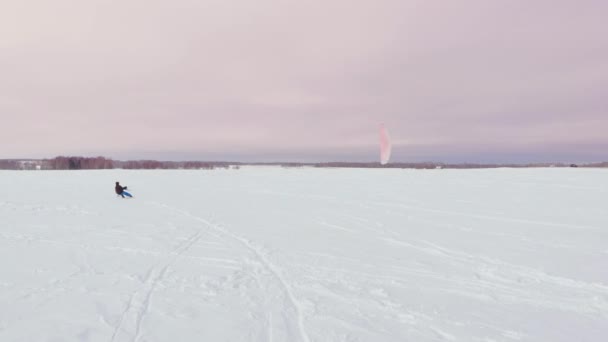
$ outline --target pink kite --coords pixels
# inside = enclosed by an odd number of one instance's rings
[[[381,124],[380,131],[380,161],[382,165],[386,165],[389,162],[391,154],[392,147],[389,134],[387,129],[385,128],[384,124]]]

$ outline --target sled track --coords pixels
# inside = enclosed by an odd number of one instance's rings
[[[296,299],[290,286],[281,273],[277,266],[272,263],[261,249],[252,244],[249,240],[230,231],[217,224],[203,218],[194,215],[186,211],[179,209],[160,203],[153,203],[162,207],[179,214],[183,216],[202,223],[209,228],[214,230],[222,235],[238,242],[252,252],[265,268],[276,278],[283,289],[296,314],[297,324],[301,340],[305,342],[310,342],[310,339],[305,329],[304,324],[302,311],[300,302]]]
[[[114,331],[111,342],[119,341],[117,339],[121,331],[130,335],[130,340],[136,342],[140,340],[140,328],[142,320],[149,311],[151,298],[153,292],[159,282],[164,278],[167,271],[172,264],[195,244],[202,236],[202,230],[199,230],[184,242],[167,254],[168,258],[155,264],[148,272],[142,286],[132,294],[126,307],[122,313],[119,322]],[[127,323],[133,326],[124,327]]]

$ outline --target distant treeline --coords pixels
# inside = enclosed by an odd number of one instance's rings
[[[182,162],[162,161],[148,160],[126,161],[120,161],[102,157],[59,156],[52,159],[34,160],[0,160],[0,169],[9,170],[85,170],[112,169],[203,169],[226,168],[233,164],[220,162],[208,162],[190,161]]]
[[[382,165],[378,163],[360,163],[338,162],[330,162],[328,163],[320,163],[314,164],[315,167],[328,168],[345,168],[343,167],[352,168],[387,168],[410,169],[472,169],[495,168],[503,167],[514,168],[541,167],[566,167],[569,165],[563,164],[479,164],[471,163],[451,164],[427,162],[409,163],[391,163],[386,165]]]
[[[19,161],[11,160],[0,160],[0,169],[5,170],[17,170],[21,169],[21,167]]]
[[[44,163],[40,166],[46,166],[45,169],[60,170],[69,170],[92,169],[110,169],[114,168],[114,162],[110,159],[102,157],[86,158],[88,157],[68,157],[60,156],[53,159],[43,161]]]
[[[579,165],[562,163],[539,163],[517,164],[484,164],[468,163],[452,164],[428,162],[406,163],[392,163],[385,165],[375,162],[327,162],[323,163],[254,163],[249,165],[278,165],[287,168],[309,167],[326,168],[380,168],[403,169],[474,169],[497,168],[518,168],[561,167],[579,167]],[[596,168],[599,167],[608,167],[608,162],[599,163],[581,164],[580,167]]]
[[[130,169],[203,169],[226,168],[231,164],[225,163],[199,162],[200,161],[173,162],[165,161],[145,160],[140,161],[114,161],[115,168]]]
[[[473,169],[507,167],[514,168],[547,167],[577,167],[580,165],[559,163],[503,164],[475,164],[471,163],[451,164],[427,162],[415,163],[391,163],[387,165],[380,165],[379,163],[349,162],[305,163],[290,163],[286,162],[268,163],[209,162],[193,161],[176,162],[172,161],[141,160],[131,161],[120,161],[102,157],[59,156],[52,159],[34,160],[0,160],[0,169],[7,170],[83,170],[106,169],[204,169],[227,168],[232,167],[237,168],[243,165],[259,165],[280,166],[288,168],[308,167],[325,168],[388,168],[411,169]],[[599,163],[583,164],[579,167],[608,167],[608,161]]]

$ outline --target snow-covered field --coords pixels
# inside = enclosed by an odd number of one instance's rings
[[[191,171],[99,171],[67,172],[40,171],[22,172],[0,171],[0,341],[349,341],[608,341],[608,170],[590,169],[403,170],[379,169],[293,169],[250,167],[237,170]],[[127,185],[136,198],[127,201],[116,197],[113,190],[115,180]]]

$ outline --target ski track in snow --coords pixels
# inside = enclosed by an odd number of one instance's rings
[[[495,300],[502,300],[527,303],[537,306],[575,312],[592,316],[597,315],[608,318],[608,285],[585,282],[557,276],[549,275],[539,270],[525,266],[517,265],[489,257],[470,254],[449,249],[429,241],[414,239],[404,241],[392,236],[388,236],[379,230],[371,229],[378,233],[374,238],[390,244],[403,246],[460,265],[464,265],[475,270],[476,279],[472,280],[446,279],[433,273],[409,269],[407,273],[436,279],[437,281],[454,283],[455,287],[466,288],[471,292],[445,290],[461,295],[479,298],[481,289],[485,290],[482,294],[486,294]],[[545,293],[547,289],[537,292],[524,288],[526,282],[541,282],[552,285],[553,289],[564,287],[577,292],[594,295],[597,299],[593,304],[583,301],[566,299],[557,301],[549,294]],[[444,214],[457,215],[482,219],[489,219],[510,222],[545,225],[566,228],[591,229],[601,229],[597,227],[561,224],[481,215],[468,214],[457,212],[436,210],[410,206],[399,206],[404,208]],[[356,234],[355,230],[323,220],[318,223],[328,227]],[[356,221],[367,223],[367,230],[372,222],[353,216]],[[356,273],[350,273],[371,278],[377,277],[371,274]],[[508,276],[497,274],[498,270]],[[386,279],[400,279],[394,277]]]
[[[218,224],[213,223],[208,220],[192,214],[187,211],[172,207],[162,203],[153,203],[157,205],[202,223],[209,228],[214,230],[229,238],[238,242],[250,251],[274,277],[280,284],[291,304],[295,314],[300,339],[305,342],[310,342],[310,339],[305,328],[301,305],[294,295],[293,291],[277,266],[269,260],[265,252],[247,239],[236,234],[226,229]],[[273,327],[269,325],[269,330]],[[272,336],[271,332],[269,335]]]
[[[552,222],[540,221],[517,218],[505,217],[470,213],[454,211],[433,209],[424,207],[390,203],[374,203],[375,205],[391,207],[397,207],[417,211],[440,214],[465,217],[483,220],[487,220],[504,222],[522,224],[528,224],[560,228],[583,229],[599,231],[603,231],[603,228],[594,226],[567,224]]]
[[[585,302],[566,298],[559,301],[547,293],[548,289],[544,288],[542,292],[537,292],[524,288],[525,282],[540,282],[551,285],[550,290],[555,290],[561,287],[567,288],[573,291],[587,294],[591,293],[598,298],[608,298],[608,286],[578,281],[562,277],[548,275],[538,270],[524,266],[516,265],[487,257],[473,255],[448,249],[427,241],[420,241],[416,244],[389,238],[382,239],[391,244],[396,244],[410,248],[429,254],[438,256],[457,263],[471,265],[476,271],[477,280],[464,282],[453,280],[470,289],[470,295],[474,297],[478,296],[480,287],[490,293],[495,291],[501,295],[490,295],[496,300],[503,298],[516,302],[526,302],[534,305],[592,315],[599,315],[608,317],[608,301],[599,302],[592,306]],[[502,275],[498,274],[499,270]]]
[[[143,318],[149,311],[152,294],[158,284],[164,277],[169,268],[174,262],[194,245],[198,242],[202,235],[202,229],[201,229],[180,245],[166,255],[165,260],[156,264],[149,270],[141,288],[134,292],[130,298],[126,307],[120,318],[119,322],[114,331],[111,341],[116,342],[120,332],[132,337],[130,340],[136,342],[140,340],[140,329]]]

